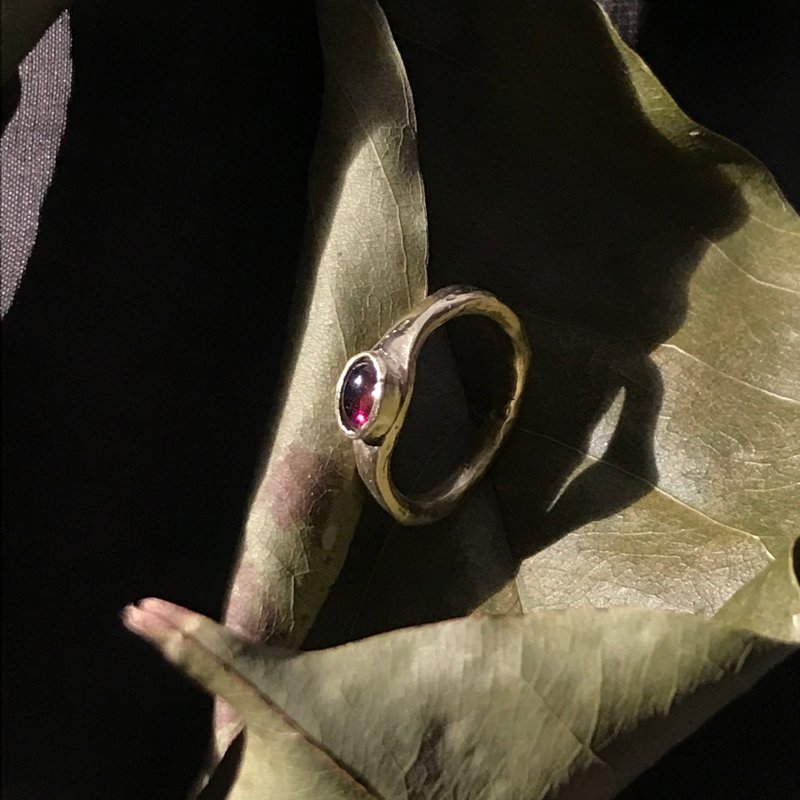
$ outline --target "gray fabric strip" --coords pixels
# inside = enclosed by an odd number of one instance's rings
[[[68,12],[64,12],[53,24],[20,66],[21,93],[18,107],[0,139],[0,276],[1,312],[4,317],[11,305],[36,237],[40,209],[52,177],[60,144],[65,128],[68,103],[72,85],[71,42]]]

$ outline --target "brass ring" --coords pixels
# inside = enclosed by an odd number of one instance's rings
[[[507,436],[518,411],[530,359],[527,339],[517,315],[491,293],[468,286],[452,286],[440,290],[426,298],[381,338],[372,349],[353,356],[344,367],[336,388],[337,414],[341,431],[353,441],[358,471],[364,483],[381,506],[403,525],[419,525],[431,523],[447,515],[486,471]],[[391,456],[411,401],[418,355],[425,341],[433,331],[450,320],[463,315],[480,315],[490,318],[507,334],[513,346],[513,379],[511,391],[504,407],[484,424],[479,445],[472,459],[462,465],[431,491],[411,497],[404,495],[395,486],[390,473]]]

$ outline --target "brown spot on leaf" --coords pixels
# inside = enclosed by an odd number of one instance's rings
[[[276,465],[261,488],[259,501],[267,504],[270,514],[277,524],[285,528],[298,524],[303,524],[315,529],[324,525],[330,510],[332,492],[340,483],[340,475],[330,459],[325,459],[305,448],[297,447],[291,449]]]

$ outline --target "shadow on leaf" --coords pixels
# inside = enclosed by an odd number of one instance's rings
[[[618,513],[658,485],[653,435],[663,396],[663,379],[649,354],[680,328],[687,314],[689,281],[708,247],[743,224],[748,206],[718,165],[741,158],[739,149],[718,139],[710,149],[701,133],[676,143],[661,133],[643,111],[625,63],[593,3],[563,5],[550,1],[514,6],[501,15],[480,3],[439,2],[409,11],[399,2],[384,4],[414,90],[430,233],[430,288],[459,282],[489,289],[514,308],[524,322],[532,347],[532,368],[518,425],[487,479],[451,518],[424,529],[401,529],[370,501],[363,513],[348,559],[304,646],[318,648],[398,627],[462,615],[479,607],[491,611],[520,611],[519,600],[506,591],[522,560],[585,524]],[[470,325],[448,325],[447,334],[427,345],[412,408],[393,466],[402,485],[429,485],[463,455],[491,391],[502,381],[496,341]],[[600,422],[619,413],[602,455],[578,473]]]

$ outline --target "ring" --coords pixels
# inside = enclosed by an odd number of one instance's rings
[[[406,525],[429,524],[447,515],[486,471],[508,434],[518,411],[530,359],[527,339],[517,315],[491,293],[468,286],[451,286],[435,292],[415,307],[382,337],[371,350],[359,353],[347,362],[338,381],[336,392],[337,412],[340,428],[353,442],[358,471],[363,481],[378,503],[400,523]],[[482,315],[494,321],[509,338],[513,349],[511,390],[504,407],[484,421],[475,455],[432,490],[415,496],[406,496],[397,489],[391,477],[391,456],[412,398],[417,358],[424,343],[434,330],[452,319],[465,315]]]

